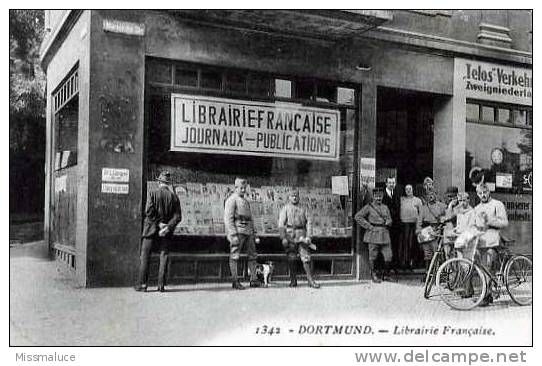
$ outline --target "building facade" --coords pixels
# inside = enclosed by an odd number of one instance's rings
[[[474,184],[484,179],[507,206],[510,219],[509,234],[517,239],[519,250],[532,253],[532,13],[528,11],[432,10],[422,11],[342,10],[198,10],[152,11],[75,10],[46,12],[47,34],[40,54],[47,77],[47,131],[45,237],[59,264],[82,286],[109,286],[133,284],[137,268],[145,197],[161,169],[171,171],[184,213],[175,233],[169,274],[170,282],[226,280],[228,250],[222,218],[224,200],[232,189],[235,176],[245,176],[250,182],[250,197],[256,228],[261,239],[258,250],[262,260],[275,260],[277,276],[287,275],[276,224],[278,212],[289,187],[299,187],[303,204],[309,208],[318,251],[314,254],[313,268],[320,278],[362,278],[368,274],[367,252],[352,218],[362,202],[360,187],[383,185],[387,176],[396,176],[400,184],[420,184],[425,176],[432,176],[439,192],[451,185],[473,192]]]

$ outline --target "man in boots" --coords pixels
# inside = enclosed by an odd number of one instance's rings
[[[175,228],[182,218],[181,211],[180,202],[171,185],[171,179],[169,171],[163,171],[157,179],[159,185],[157,189],[149,192],[146,203],[144,225],[143,225],[138,282],[135,288],[138,291],[147,291],[148,267],[151,250],[154,247],[158,247],[160,255],[158,282],[158,291],[164,292],[165,282],[165,278],[167,270],[169,244]]]
[[[311,242],[310,236],[310,227],[306,212],[304,208],[300,207],[299,202],[299,192],[294,189],[289,193],[289,202],[280,211],[278,224],[281,241],[287,256],[291,282],[289,287],[297,287],[296,267],[295,269],[297,254],[299,254],[306,274],[309,286],[313,288],[318,288],[321,286],[315,282],[313,278],[310,266],[311,257],[310,259],[309,247],[314,247]]]
[[[247,186],[247,180],[236,177],[235,184],[235,192],[229,196],[225,203],[224,219],[227,238],[230,244],[230,255],[229,264],[232,277],[232,288],[242,290],[246,288],[239,282],[238,275],[238,262],[241,250],[246,247],[250,277],[250,287],[259,287],[260,283],[256,277],[256,264],[257,254],[255,246],[255,237],[253,220],[249,203],[245,197]]]
[[[361,210],[356,213],[355,218],[356,222],[365,229],[363,241],[368,245],[372,281],[376,283],[380,283],[384,273],[377,268],[377,260],[380,256],[383,257],[385,270],[389,268],[392,258],[391,242],[388,229],[392,224],[392,220],[390,212],[387,206],[382,203],[383,195],[383,191],[375,189],[373,192],[373,201],[364,206]]]
[[[436,192],[433,190],[428,190],[426,196],[426,201],[423,205],[417,222],[417,227],[416,234],[419,234],[423,229],[429,226],[436,228],[439,223],[444,223],[447,219],[446,214],[447,206],[438,200]],[[437,249],[438,238],[434,236],[434,239],[421,243],[422,249],[424,254],[425,270],[426,274],[429,269],[430,263],[434,254]]]

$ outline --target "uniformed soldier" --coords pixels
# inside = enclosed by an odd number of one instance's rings
[[[237,266],[241,250],[246,247],[250,277],[250,287],[259,287],[260,284],[256,277],[256,264],[257,254],[255,246],[255,234],[250,205],[245,197],[247,186],[247,180],[236,177],[235,184],[235,192],[229,196],[225,203],[224,221],[227,237],[230,244],[230,255],[229,264],[232,277],[232,288],[242,290],[246,288],[239,282]]]
[[[290,275],[290,287],[297,287],[297,281],[295,265],[298,253],[300,257],[306,274],[309,286],[313,288],[318,288],[321,286],[315,282],[312,276],[310,265],[310,259],[309,247],[315,248],[311,241],[310,235],[311,229],[310,224],[305,209],[299,206],[299,192],[294,189],[289,193],[289,202],[281,209],[278,222],[280,237],[287,256]]]
[[[152,247],[157,246],[160,253],[159,271],[158,278],[158,291],[163,292],[165,285],[165,278],[167,271],[169,244],[173,235],[176,225],[181,221],[182,217],[180,202],[171,185],[171,177],[169,171],[163,171],[156,180],[159,182],[158,188],[149,192],[146,203],[144,224],[143,225],[138,282],[135,288],[138,291],[147,291],[148,268],[150,255]]]
[[[426,201],[423,205],[417,222],[417,228],[416,233],[419,234],[423,228],[430,226],[437,227],[439,223],[445,222],[447,220],[446,213],[447,207],[443,202],[438,201],[436,192],[433,190],[429,190],[426,195]],[[438,238],[435,237],[433,240],[422,243],[421,244],[424,255],[425,269],[427,273],[430,263],[434,253],[437,249],[437,244]]]
[[[356,213],[354,218],[358,224],[365,229],[363,241],[367,244],[369,252],[369,258],[371,270],[371,275],[373,282],[380,283],[385,272],[379,273],[376,263],[379,256],[381,254],[388,269],[392,258],[391,242],[388,228],[392,225],[392,220],[390,212],[388,208],[382,201],[384,193],[379,189],[375,189],[373,192],[374,201],[369,203]]]

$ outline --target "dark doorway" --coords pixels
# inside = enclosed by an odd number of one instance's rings
[[[429,94],[400,89],[379,87],[377,97],[377,135],[376,153],[377,185],[383,185],[385,181],[385,175],[396,174],[398,183],[402,186],[410,184],[414,187],[419,187],[426,176],[432,177],[433,169],[433,96]],[[379,170],[384,174],[378,174]]]

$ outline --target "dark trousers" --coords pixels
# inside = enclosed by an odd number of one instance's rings
[[[390,242],[390,246],[392,254],[392,258],[391,263],[392,267],[395,268],[401,265],[402,258],[400,252],[400,227],[394,224],[389,228]]]
[[[401,236],[399,242],[399,246],[398,253],[399,251],[400,264],[403,266],[413,264],[417,261],[418,252],[415,246],[417,244],[416,240],[416,222],[412,223],[402,223]]]
[[[157,246],[160,254],[160,258],[158,278],[158,288],[165,286],[165,279],[167,271],[169,248],[169,241],[166,237],[162,238],[157,236],[150,238],[143,238],[140,255],[140,261],[138,279],[138,285],[147,287],[149,266],[149,260],[153,246]]]

